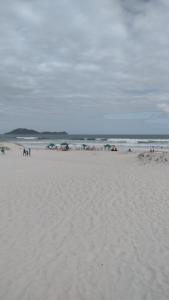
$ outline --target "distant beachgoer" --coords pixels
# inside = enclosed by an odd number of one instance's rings
[[[111,151],[118,151],[116,146],[114,145],[113,144]]]
[[[28,151],[28,155],[31,156],[31,148],[29,148]]]
[[[23,156],[26,156],[26,149],[24,147],[23,152]]]
[[[1,153],[4,154],[5,154],[5,148],[3,146],[1,149]]]

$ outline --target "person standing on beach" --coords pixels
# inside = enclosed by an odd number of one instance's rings
[[[28,155],[31,156],[31,148],[29,148],[28,151]]]
[[[3,146],[1,149],[1,153],[4,154],[5,154],[5,148]]]
[[[24,147],[23,152],[23,156],[26,156],[26,149]]]

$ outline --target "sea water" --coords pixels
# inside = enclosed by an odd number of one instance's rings
[[[58,146],[63,142],[67,142],[72,149],[81,149],[83,144],[84,144],[90,147],[93,147],[99,150],[102,150],[106,144],[112,145],[116,145],[117,149],[123,151],[127,151],[130,147],[133,151],[136,150],[146,150],[151,148],[169,150],[169,135],[69,135],[61,137],[55,137],[47,136],[44,138],[39,137],[29,136],[8,137],[8,140],[21,145],[28,148],[42,149],[46,149],[49,144],[52,143]]]

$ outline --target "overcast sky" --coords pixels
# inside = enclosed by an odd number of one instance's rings
[[[66,130],[71,133],[169,133],[169,0],[163,0],[19,0],[0,0],[0,123],[0,132],[20,127],[24,127],[42,130]]]

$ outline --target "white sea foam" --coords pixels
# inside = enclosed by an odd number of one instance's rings
[[[58,146],[63,142],[67,142],[70,146],[72,149],[76,149],[80,148],[84,144],[88,145],[87,146],[103,149],[105,144],[115,145],[117,146],[119,150],[124,150],[129,148],[136,149],[147,149],[151,147],[169,149],[169,139],[153,139],[149,138],[145,139],[137,138],[106,138],[108,139],[102,138],[97,138],[81,140],[79,139],[64,139],[66,140],[58,139],[39,139],[36,137],[18,137],[15,139],[18,139],[20,144],[21,144],[25,147],[28,147],[44,149],[46,148],[48,144],[53,143]]]
[[[35,137],[22,137],[18,136],[17,138],[16,136],[16,139],[25,140],[35,140],[39,138]]]

